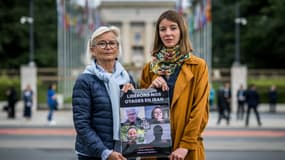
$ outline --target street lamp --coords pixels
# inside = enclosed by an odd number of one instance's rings
[[[22,16],[20,19],[20,23],[23,24],[28,23],[30,25],[29,30],[29,42],[30,40],[29,44],[30,50],[29,62],[29,66],[35,66],[34,59],[34,44],[33,27],[33,21],[34,23],[33,14],[33,2],[34,1],[30,0],[30,15],[29,17],[25,16]]]
[[[240,64],[240,25],[246,25],[247,23],[247,22],[246,18],[240,17],[239,14],[239,4],[240,3],[236,2],[236,10],[235,27],[235,42],[236,40],[235,47],[235,56],[234,65],[239,66]]]

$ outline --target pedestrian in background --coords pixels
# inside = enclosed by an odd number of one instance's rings
[[[7,99],[8,105],[7,114],[8,112],[8,119],[15,119],[16,117],[16,109],[15,109],[17,101],[18,101],[18,95],[16,90],[15,87],[11,86],[11,88],[10,86],[6,92]]]
[[[245,104],[245,91],[243,85],[240,85],[240,86],[237,92],[237,115],[236,114],[237,120],[243,120],[245,107],[244,108]]]
[[[33,103],[34,93],[31,88],[30,84],[28,84],[24,90],[23,93],[23,102],[24,104],[23,117],[27,119],[28,120],[30,120],[32,115],[32,109]]]
[[[193,50],[189,36],[188,27],[183,17],[178,12],[171,10],[169,10],[162,13],[159,17],[156,23],[155,34],[152,55],[152,60],[144,66],[142,73],[140,84],[141,88],[158,88],[169,92],[169,96],[171,107],[170,118],[172,138],[173,142],[172,148],[172,152],[169,156],[170,160],[178,159],[195,160],[205,160],[205,155],[202,134],[208,122],[209,108],[209,94],[210,86],[208,80],[208,70],[206,62],[193,54]]]
[[[230,83],[228,82],[227,81],[224,85],[224,91],[225,107],[225,111],[227,118],[227,125],[231,124],[230,123],[231,117],[232,108],[231,107],[231,92]]]
[[[259,95],[257,91],[256,90],[256,86],[253,84],[251,84],[249,88],[246,92],[247,111],[245,126],[248,127],[249,123],[250,114],[251,110],[253,110],[255,114],[257,121],[258,125],[261,126],[262,124],[260,118],[259,112],[258,111],[259,99]]]
[[[55,125],[56,123],[56,121],[54,119],[54,112],[57,108],[57,101],[56,88],[56,84],[53,83],[48,86],[47,96],[47,100],[48,108],[49,109],[47,118],[49,126],[50,125]]]
[[[215,90],[212,86],[211,84],[209,99],[210,111],[216,110],[215,109],[214,103],[215,97]]]
[[[268,94],[269,100],[269,112],[271,113],[275,113],[276,111],[277,95],[277,90],[275,85],[272,85],[269,90]]]
[[[225,119],[227,124],[229,124],[229,118],[227,113],[226,115],[226,100],[224,96],[224,86],[221,85],[219,88],[217,95],[217,103],[218,117],[217,124],[218,126],[221,122],[221,120]]]
[[[73,90],[72,98],[73,116],[74,125],[76,132],[76,137],[75,148],[78,160],[100,160],[127,159],[120,153],[122,149],[119,137],[119,129],[120,125],[119,112],[120,90],[126,92],[130,89],[134,89],[135,84],[132,78],[118,60],[120,48],[120,31],[117,27],[111,26],[101,26],[94,31],[88,41],[86,54],[88,58],[87,66],[82,74],[80,74],[75,83]]]

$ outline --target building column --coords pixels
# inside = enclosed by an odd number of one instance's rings
[[[32,109],[33,111],[37,110],[38,107],[37,104],[38,103],[37,100],[37,69],[35,66],[21,66],[21,76],[20,74],[21,80],[21,91],[22,91],[27,87],[25,86],[30,85],[32,90],[33,90],[34,94],[33,104]],[[21,93],[20,94],[21,96]]]
[[[128,21],[124,21],[122,27],[122,43],[123,51],[122,49],[123,55],[121,55],[125,58],[122,59],[124,64],[130,64],[131,62],[131,50],[130,37],[129,39],[130,35],[130,22]]]
[[[154,29],[153,22],[151,21],[146,21],[145,24],[146,24],[145,27],[145,41],[144,46],[145,44],[144,55],[144,61],[147,62],[151,60],[151,56],[152,44],[154,40],[153,34],[154,36],[154,32],[153,27]]]
[[[232,113],[236,113],[237,109],[237,90],[239,89],[240,85],[244,85],[243,86],[245,90],[247,86],[247,67],[245,66],[237,66],[233,65],[231,69],[231,93],[232,97],[231,99]]]

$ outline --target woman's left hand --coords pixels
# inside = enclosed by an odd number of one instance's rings
[[[177,149],[173,152],[171,154],[169,158],[171,159],[169,160],[184,160],[188,152],[188,150],[184,148],[179,148]]]
[[[163,77],[159,76],[155,79],[154,79],[149,87],[150,88],[160,88],[164,91],[167,91],[169,89],[167,83],[164,79]]]
[[[126,93],[128,90],[133,90],[134,88],[134,87],[131,83],[127,83],[123,85],[122,90],[122,91]]]

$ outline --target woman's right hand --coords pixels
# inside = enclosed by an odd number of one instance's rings
[[[52,96],[52,99],[56,100],[57,96],[56,94]]]
[[[179,148],[177,149],[171,153],[170,157],[168,158],[171,160],[184,160],[186,156],[188,153],[188,149],[183,148]]]
[[[152,82],[150,86],[148,87],[151,88],[160,88],[164,91],[168,90],[169,88],[166,81],[165,81],[163,77],[160,76],[158,77],[154,80]]]
[[[108,158],[108,160],[127,160],[121,153],[113,151]]]

